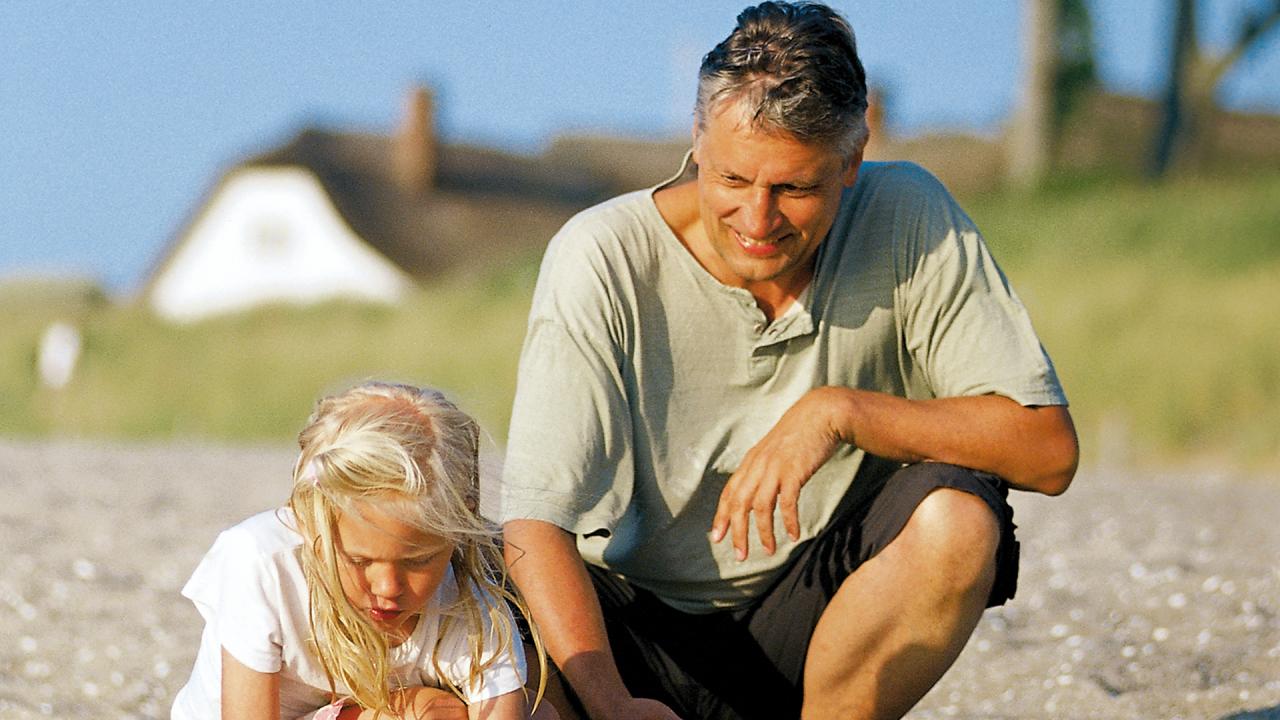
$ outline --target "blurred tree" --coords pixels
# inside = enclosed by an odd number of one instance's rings
[[[1086,0],[1057,0],[1058,20],[1056,39],[1056,64],[1053,80],[1053,103],[1052,127],[1054,141],[1061,137],[1064,127],[1087,95],[1097,87],[1097,79],[1092,22]]]
[[[1218,109],[1215,94],[1224,76],[1238,60],[1259,44],[1260,40],[1280,25],[1280,0],[1266,0],[1255,4],[1245,11],[1232,44],[1223,52],[1216,54],[1203,47],[1197,39],[1196,0],[1177,0],[1171,29],[1173,35],[1170,55],[1168,81],[1163,100],[1163,117],[1157,132],[1150,169],[1152,177],[1160,177],[1181,162],[1198,165],[1203,163],[1207,155],[1207,130],[1213,126]]]
[[[1020,185],[1033,186],[1039,183],[1050,169],[1064,127],[1083,96],[1096,85],[1092,24],[1085,0],[1025,0],[1024,5],[1023,47],[1026,66],[1021,99],[1007,141],[1009,177]]]

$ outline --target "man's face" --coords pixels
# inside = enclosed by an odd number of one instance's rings
[[[694,159],[699,168],[697,181],[700,217],[707,245],[693,252],[708,271],[724,284],[748,289],[759,298],[798,293],[810,279],[815,252],[834,222],[842,190],[855,182],[861,156],[847,160],[833,145],[803,143],[783,131],[773,132],[749,127],[741,105],[731,100],[712,108],[703,128],[694,130]]]

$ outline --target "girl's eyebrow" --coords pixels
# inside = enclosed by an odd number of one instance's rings
[[[340,548],[339,552],[349,560],[384,560],[399,561],[428,559],[452,550],[452,546],[445,544],[439,546],[427,548],[396,557],[390,558],[375,557],[368,553],[357,551],[353,552],[347,548]]]
[[[443,546],[440,547],[430,548],[414,554],[405,556],[403,559],[408,560],[412,560],[427,559],[435,557],[444,552],[450,549],[450,548]]]

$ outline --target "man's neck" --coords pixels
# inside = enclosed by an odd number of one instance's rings
[[[770,323],[786,313],[803,293],[811,281],[813,274],[811,270],[802,277],[795,277],[791,287],[780,288],[776,283],[757,289],[750,286],[746,288],[754,297],[757,305]]]

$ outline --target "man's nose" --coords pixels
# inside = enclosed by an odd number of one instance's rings
[[[779,215],[776,198],[770,188],[751,187],[742,206],[742,220],[739,231],[754,239],[764,239],[770,236],[778,225]]]

